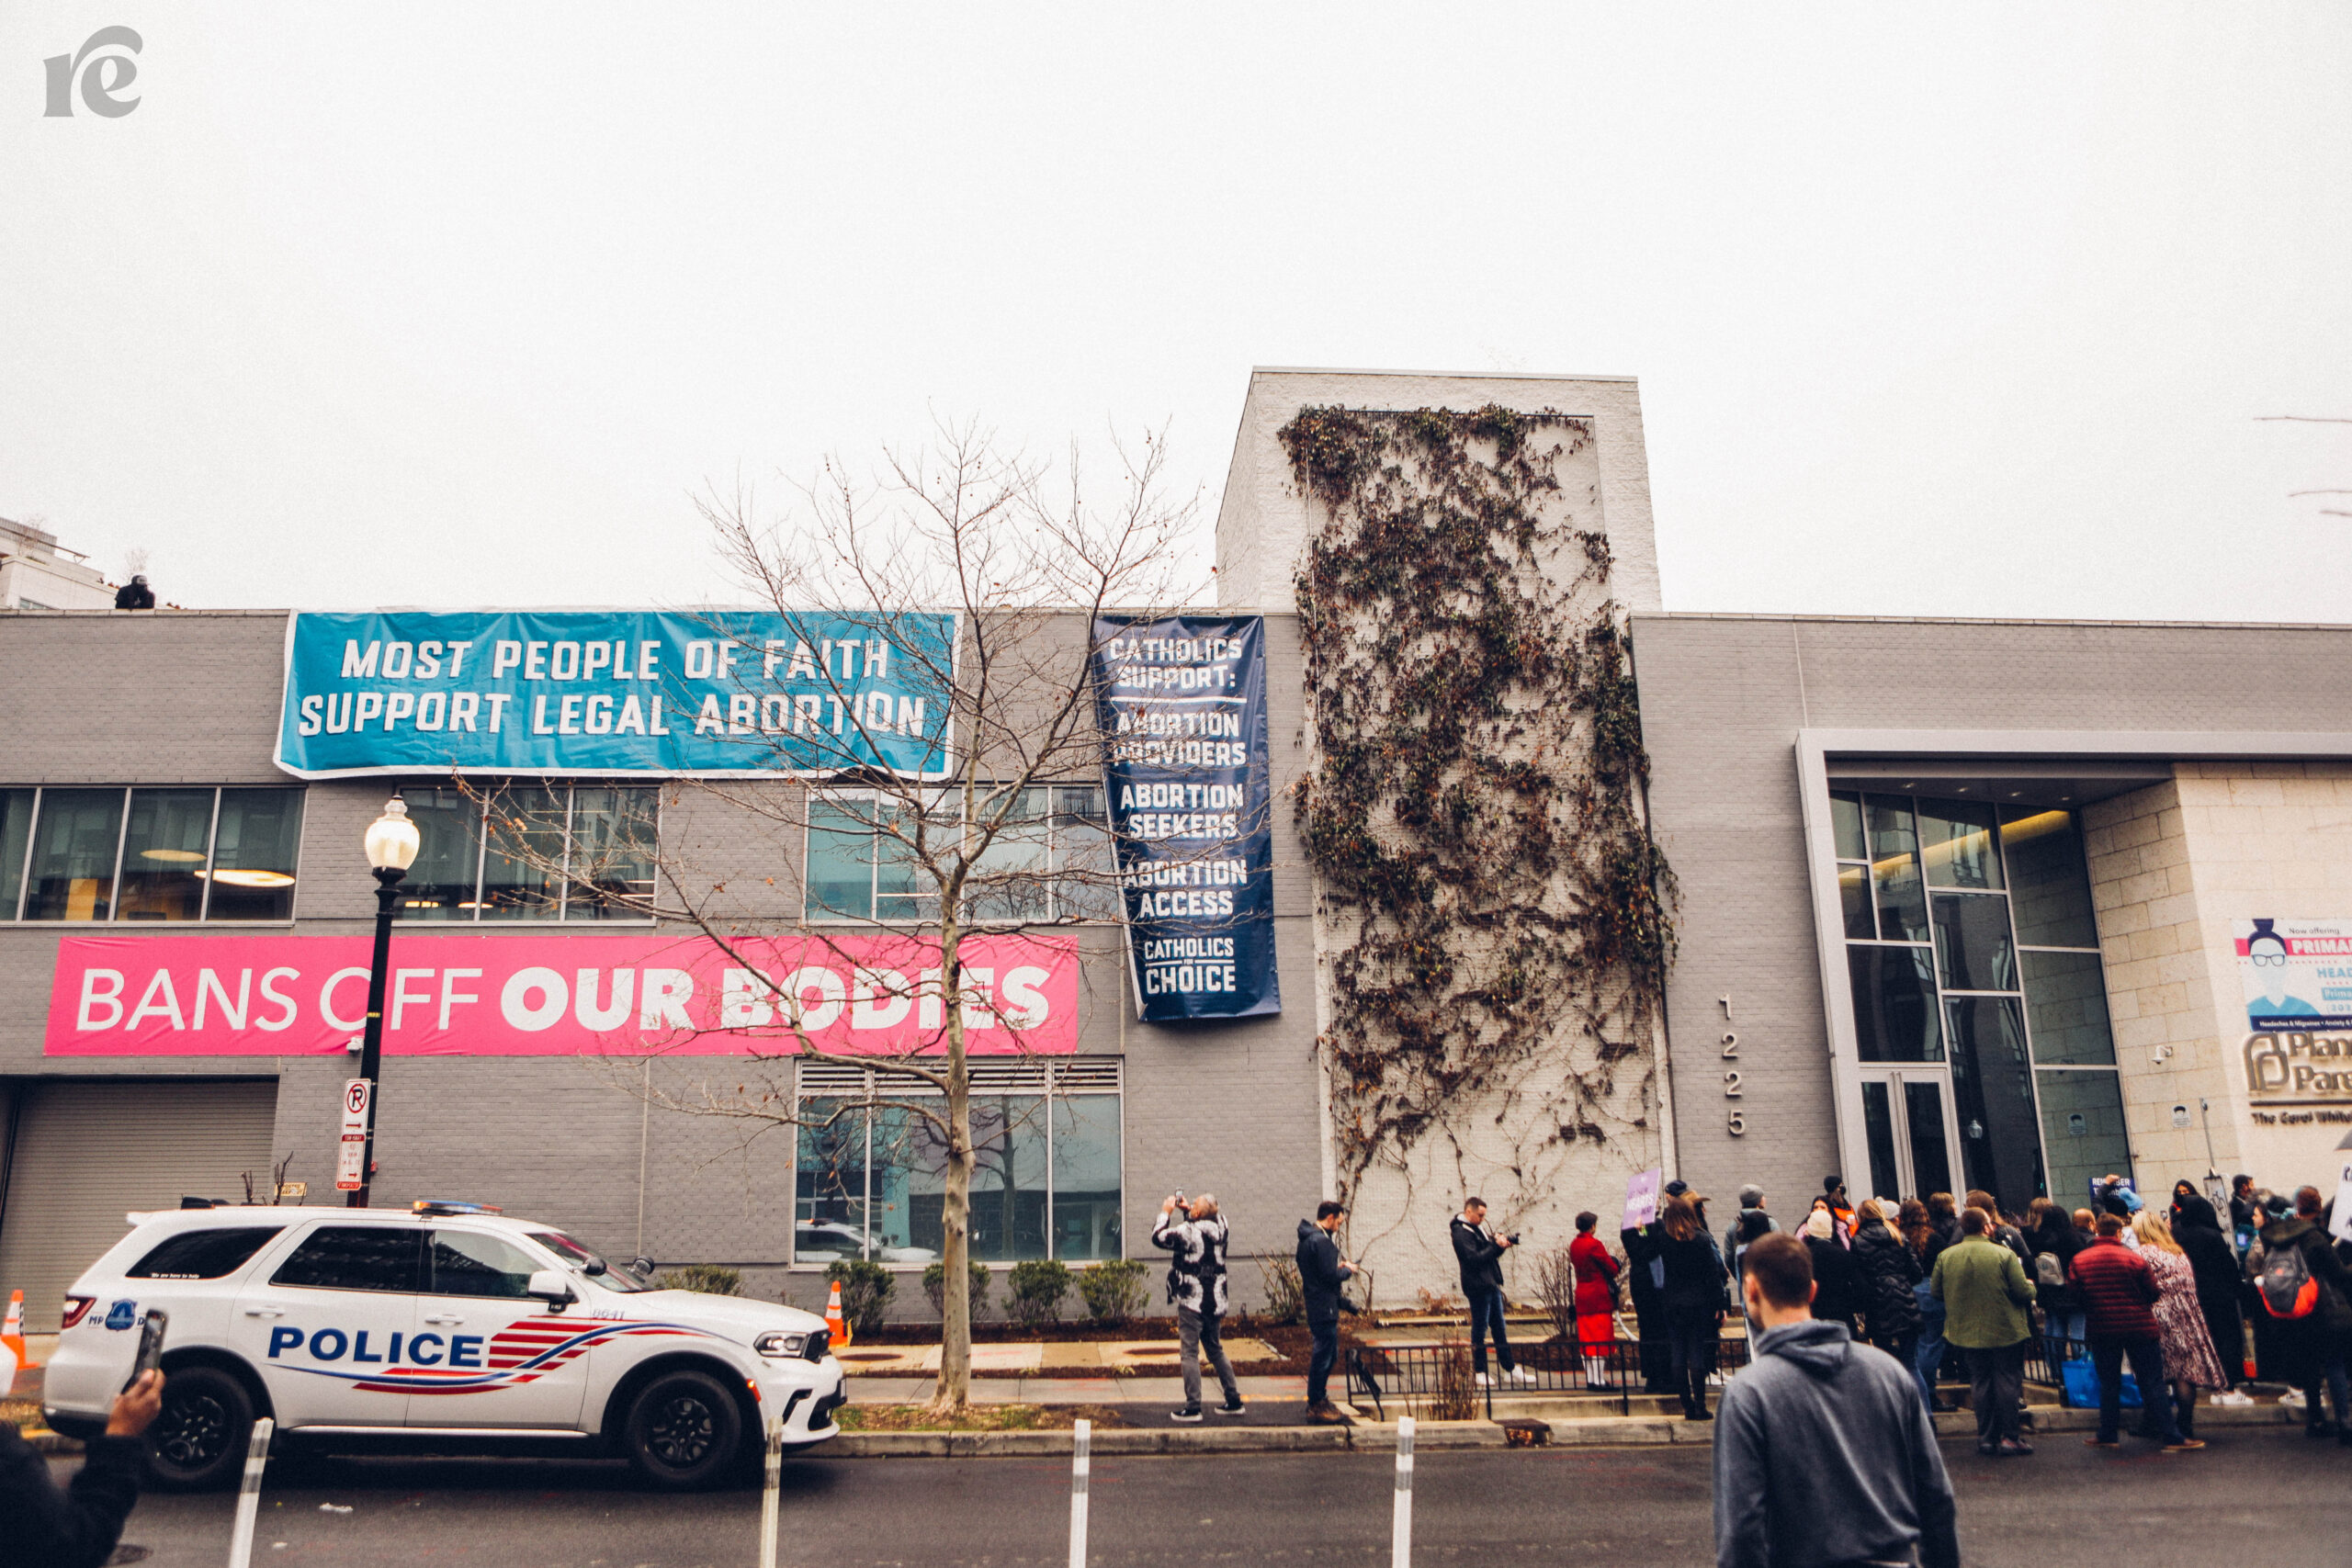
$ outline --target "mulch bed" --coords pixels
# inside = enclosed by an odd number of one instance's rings
[[[1113,1407],[1098,1405],[1069,1405],[1000,1404],[970,1405],[952,1422],[933,1418],[922,1405],[854,1404],[840,1408],[835,1416],[844,1432],[910,1432],[1069,1430],[1077,1419],[1086,1419],[1098,1427],[1123,1427],[1128,1424],[1123,1413]]]

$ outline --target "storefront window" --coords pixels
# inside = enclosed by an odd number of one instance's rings
[[[1866,946],[1855,944],[1848,947],[1860,1056],[1864,1062],[1933,1062],[1943,1058],[1930,949],[1908,946]]]
[[[14,919],[18,909],[37,792],[28,788],[0,790],[0,919]]]
[[[1116,1092],[1056,1092],[1046,1089],[1048,1070],[1042,1063],[1014,1067],[978,1066],[969,1111],[977,1161],[970,1188],[970,1256],[975,1262],[1007,1263],[1048,1256],[1077,1261],[1121,1256],[1120,1097]],[[802,1265],[860,1255],[890,1264],[915,1265],[936,1260],[944,1250],[944,1146],[941,1125],[924,1110],[944,1104],[928,1087],[885,1072],[865,1079],[858,1094],[816,1093],[800,1099],[796,1179],[795,1261]],[[1033,1082],[1037,1092],[989,1093],[992,1081],[1010,1077]],[[1098,1058],[1086,1064],[1084,1082],[1100,1086],[1107,1064]]]
[[[134,789],[130,794],[130,818],[124,840],[117,919],[130,920],[190,921],[200,919],[217,792],[209,789]]]
[[[118,788],[0,789],[0,919],[164,921],[284,920],[290,918],[304,795],[299,788]]]
[[[114,885],[126,792],[119,789],[42,789],[33,833],[23,919],[40,920],[101,920],[110,919],[114,908]]]
[[[221,790],[209,876],[206,918],[214,920],[284,920],[291,918],[302,818],[303,794],[298,790],[265,788]]]
[[[1002,825],[991,841],[973,857],[967,919],[1000,923],[1117,919],[1119,900],[1102,788],[1098,786],[1042,785],[1021,789],[1009,800],[987,799],[980,809],[985,816],[1001,813]],[[859,794],[841,794],[812,800],[807,824],[804,915],[809,921],[927,921],[937,919],[936,884],[912,842],[910,807],[906,802]],[[953,850],[954,803],[945,796],[922,838],[923,850]]]
[[[658,827],[658,790],[649,786],[532,784],[473,793],[456,788],[406,788],[402,794],[421,838],[420,854],[401,886],[404,919],[447,921],[649,919]]]

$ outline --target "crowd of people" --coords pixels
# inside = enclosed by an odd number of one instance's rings
[[[2301,1389],[2308,1433],[2352,1446],[2346,1374],[2352,1337],[2352,1247],[2331,1240],[2331,1205],[2314,1187],[2287,1196],[2260,1191],[2243,1175],[2233,1183],[2228,1230],[2213,1202],[2186,1179],[2175,1185],[2168,1211],[2147,1205],[2122,1178],[2104,1178],[2089,1205],[2073,1211],[2041,1197],[2018,1215],[1984,1190],[1852,1201],[1835,1175],[1792,1231],[1810,1261],[1810,1314],[1892,1356],[1908,1373],[1926,1414],[1947,1412],[1939,1385],[1965,1376],[1984,1454],[2030,1454],[2023,1392],[2029,1353],[2038,1342],[2050,1379],[2077,1363],[2078,1393],[2096,1382],[2101,1419],[2093,1444],[2119,1444],[2127,1393],[2140,1403],[2135,1432],[2179,1453],[2201,1449],[2195,1415],[2201,1398],[2244,1403],[2256,1377]],[[1687,1419],[1704,1422],[1726,1305],[1741,1281],[1747,1250],[1781,1228],[1756,1186],[1740,1190],[1738,1215],[1718,1238],[1709,1227],[1702,1196],[1669,1181],[1655,1223],[1621,1231],[1622,1260],[1594,1236],[1595,1216],[1581,1213],[1572,1248],[1577,1329],[1589,1385],[1602,1386],[1621,1303],[1631,1299],[1645,1389],[1679,1397]]]

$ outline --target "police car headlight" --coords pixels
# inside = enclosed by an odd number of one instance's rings
[[[772,1331],[759,1336],[753,1342],[753,1349],[763,1358],[779,1359],[800,1359],[806,1354],[809,1336],[802,1332]]]

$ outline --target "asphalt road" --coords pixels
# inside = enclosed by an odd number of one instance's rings
[[[633,1491],[627,1470],[591,1462],[364,1460],[275,1463],[265,1495],[254,1562],[270,1568],[319,1564],[495,1564],[503,1568],[728,1568],[757,1562],[757,1491],[673,1499]],[[1964,1561],[1992,1568],[2235,1568],[2247,1563],[2335,1563],[2352,1560],[2352,1452],[2289,1431],[2222,1437],[2200,1455],[2165,1456],[2136,1444],[2110,1455],[2055,1435],[2030,1460],[1982,1461],[1964,1441],[1944,1448],[1961,1495]],[[1712,1562],[1708,1454],[1702,1449],[1425,1452],[1416,1473],[1416,1562],[1429,1563],[1695,1565]],[[1386,1456],[1350,1454],[1113,1458],[1095,1461],[1091,1561],[1142,1568],[1193,1564],[1386,1565],[1393,1467]],[[1000,1568],[1067,1563],[1068,1461],[808,1460],[786,1469],[782,1562],[810,1568]],[[228,1496],[144,1498],[124,1539],[151,1549],[157,1568],[224,1563],[233,1500]]]

